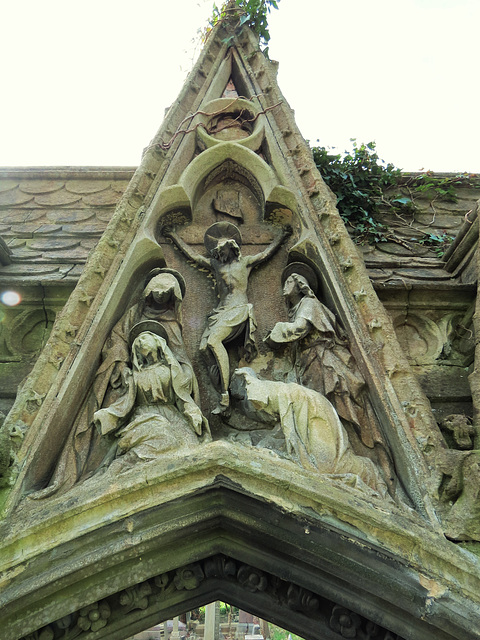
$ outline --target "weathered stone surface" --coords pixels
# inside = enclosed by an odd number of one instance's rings
[[[222,22],[211,36],[190,78],[105,228],[126,173],[101,172],[89,187],[82,172],[69,172],[74,186],[44,193],[20,215],[14,204],[7,240],[22,239],[15,262],[0,269],[2,283],[39,283],[34,291],[21,290],[30,307],[5,309],[5,327],[17,330],[2,338],[3,364],[23,366],[47,336],[51,314],[61,310],[47,342],[1,430],[0,452],[5,518],[0,524],[0,599],[5,640],[31,633],[75,634],[84,626],[88,636],[119,640],[148,625],[149,618],[167,617],[216,598],[229,599],[256,613],[268,612],[294,631],[317,640],[345,638],[342,620],[365,634],[443,640],[477,638],[480,577],[478,562],[478,458],[476,450],[459,450],[445,437],[408,361],[417,368],[434,402],[452,371],[475,370],[475,232],[459,227],[458,241],[447,261],[418,255],[408,246],[403,254],[368,252],[365,262],[373,267],[374,290],[360,252],[354,247],[276,83],[276,68],[264,58],[253,35],[245,30],[229,50]],[[324,445],[326,439],[301,406],[307,391],[296,367],[302,361],[295,352],[273,353],[263,337],[280,323],[295,322],[283,305],[280,277],[285,266],[296,260],[313,268],[321,285],[315,294],[344,332],[326,330],[339,358],[367,390],[370,426],[384,436],[371,447],[359,437],[357,421],[330,407],[345,424],[333,432],[376,470],[393,468],[391,498],[362,482],[353,466],[344,473],[323,473],[302,463],[302,452],[319,455],[308,430]],[[175,447],[121,469],[113,463],[123,455],[98,459],[97,443],[114,444],[144,428],[146,439],[124,449],[139,455],[151,434],[135,411],[181,413],[191,406],[164,371],[146,385],[149,369],[170,358],[169,351],[134,342],[149,331],[129,328],[122,341],[114,337],[143,296],[164,322],[176,320],[198,381],[201,413],[209,418],[214,442]],[[185,120],[221,96],[229,79],[255,95],[262,153],[241,144],[247,137],[235,135],[209,145],[194,131],[175,134]],[[278,392],[262,412],[263,388],[211,412],[234,388],[219,384],[217,371],[230,372],[247,364],[277,391],[293,384],[295,398],[282,409]],[[204,240],[205,231],[220,220],[245,229],[241,266],[252,266],[252,273],[236,272],[230,255],[213,270],[211,248],[221,258],[225,237]],[[145,293],[145,275],[165,265],[182,273],[185,291],[170,307],[161,291]],[[46,290],[49,277],[77,283],[67,303]],[[447,404],[468,404],[464,373],[456,379]],[[243,352],[245,323],[256,319],[256,355]],[[267,250],[288,223],[293,231],[274,255]],[[345,375],[342,400],[348,404],[361,397]],[[109,442],[95,429],[116,415]],[[320,362],[333,348],[306,345]],[[64,468],[74,478],[68,487],[54,484]],[[43,176],[28,174],[28,180],[63,180],[55,170]],[[166,239],[174,225],[181,252]],[[269,259],[253,270],[255,257],[266,251]],[[217,352],[212,347],[212,333],[227,328],[217,339]],[[65,459],[86,463],[81,473]],[[20,189],[12,186],[2,194],[17,197]],[[52,224],[48,238],[36,231]],[[87,251],[99,241],[83,268]],[[467,544],[464,550],[444,536]]]
[[[39,194],[54,193],[52,192],[58,191],[64,187],[64,181],[46,180],[36,180],[30,181],[22,181],[19,186],[20,190],[25,193],[38,195]]]

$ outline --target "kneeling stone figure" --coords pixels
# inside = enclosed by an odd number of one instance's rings
[[[261,423],[273,425],[279,422],[285,438],[287,453],[296,459],[306,469],[326,474],[355,474],[366,484],[383,496],[387,493],[386,486],[375,466],[370,459],[355,454],[350,445],[347,434],[333,406],[322,394],[295,383],[286,383],[259,379],[251,368],[237,368],[233,374],[231,384],[231,394],[237,399],[240,411],[251,419]]]

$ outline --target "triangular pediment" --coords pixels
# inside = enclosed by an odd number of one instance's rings
[[[256,38],[246,27],[230,41],[228,22],[215,28],[181,93],[149,147],[102,238],[92,254],[31,375],[27,379],[3,428],[13,456],[4,493],[4,520],[2,524],[5,616],[9,640],[50,627],[52,638],[60,638],[60,618],[76,627],[82,607],[102,604],[108,624],[86,630],[81,638],[124,638],[154,621],[220,597],[259,612],[311,638],[342,638],[332,607],[342,607],[379,628],[378,637],[462,638],[476,604],[478,575],[474,556],[458,554],[446,537],[465,539],[438,496],[447,450],[428,403],[398,344],[391,321],[373,289],[362,260],[350,238],[276,82],[276,66],[260,52]],[[185,566],[200,579],[179,588]],[[254,588],[248,581],[248,566],[267,589]],[[143,605],[124,608],[129,596]],[[465,599],[456,592],[463,581]]]

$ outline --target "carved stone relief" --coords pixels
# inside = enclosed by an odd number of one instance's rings
[[[441,483],[439,487],[439,495],[445,509],[446,535],[453,540],[465,541],[470,540],[480,540],[480,527],[479,523],[480,505],[480,458],[479,451],[475,449],[476,437],[476,432],[468,417],[461,414],[453,414],[440,421],[439,426],[445,439],[446,447],[441,453],[437,462],[442,476]]]
[[[0,409],[6,413],[11,409],[18,387],[31,370],[36,358],[48,339],[51,330],[59,307],[53,305],[53,300],[41,298],[39,290],[25,290],[22,304],[17,307],[6,308],[2,305],[0,312],[0,372],[4,381],[0,390]],[[64,300],[58,300],[59,304]]]
[[[197,140],[204,149],[181,174],[169,205],[152,216],[151,227],[169,265],[150,272],[140,296],[110,329],[93,382],[74,421],[67,440],[48,485],[29,493],[32,499],[43,499],[99,474],[128,470],[184,447],[194,448],[213,439],[235,440],[248,446],[267,447],[314,473],[334,474],[385,497],[387,484],[390,495],[397,498],[396,474],[369,397],[366,383],[350,350],[348,340],[334,313],[317,298],[318,274],[304,262],[291,262],[290,251],[304,231],[298,215],[284,203],[294,203],[293,194],[280,185],[271,168],[256,154],[264,139],[262,116],[254,107],[237,104],[232,112],[223,98],[210,105],[203,115],[203,126],[197,127]],[[283,268],[283,301],[280,274]]]
[[[370,459],[355,455],[350,445],[347,434],[334,408],[324,395],[298,384],[260,380],[251,369],[241,368],[234,371],[231,386],[232,395],[237,399],[241,412],[247,417],[261,424],[273,426],[279,424],[285,440],[287,454],[306,469],[326,474],[346,475],[351,474],[357,476],[370,487],[385,497],[386,485]]]
[[[279,606],[294,612],[293,616],[324,628],[332,639],[350,638],[361,640],[403,640],[399,636],[358,614],[320,595],[314,593],[290,581],[282,579],[265,571],[222,555],[216,555],[204,560],[160,574],[74,612],[22,638],[21,640],[52,640],[95,637],[91,633],[101,631],[105,626],[111,634],[118,628],[119,633],[130,624],[130,619],[135,620],[138,629],[138,615],[134,614],[140,610],[150,614],[157,612],[159,619],[174,594],[183,591],[190,591],[189,598],[195,597],[195,591],[207,587],[209,581],[218,581],[247,593],[262,595],[262,607]]]
[[[230,405],[229,394],[230,369],[228,352],[225,345],[243,334],[243,354],[246,361],[250,362],[256,354],[256,348],[254,335],[257,325],[252,305],[248,300],[247,290],[250,273],[255,267],[269,259],[278,249],[285,238],[291,233],[291,229],[286,229],[263,251],[251,256],[242,256],[241,251],[242,239],[237,227],[227,222],[219,222],[208,228],[205,234],[204,244],[211,257],[206,258],[189,247],[176,232],[168,228],[163,230],[163,235],[170,238],[186,257],[213,273],[216,284],[216,293],[219,300],[217,306],[209,315],[206,328],[202,336],[199,349],[206,359],[212,379],[221,395],[219,403],[213,411],[217,414],[228,413]]]
[[[279,266],[288,263],[288,247],[298,236],[293,212],[273,202],[267,206],[260,184],[246,169],[227,158],[205,177],[191,212],[168,209],[158,220],[159,239],[170,267],[157,268],[148,275],[141,295],[112,328],[103,346],[100,364],[47,487],[30,493],[30,498],[43,499],[103,472],[118,473],[185,447],[193,448],[212,439],[233,439],[248,446],[267,447],[314,473],[331,474],[361,488],[367,486],[381,496],[396,495],[395,472],[369,399],[366,384],[349,349],[348,340],[332,312],[317,299],[318,277],[306,263],[292,262],[283,270],[284,296],[287,303],[288,322],[279,320],[285,315]],[[256,338],[259,317],[263,336],[269,332],[265,341]],[[184,297],[188,291],[185,323],[183,311]]]
[[[473,356],[472,332],[464,323],[464,314],[453,312],[439,314],[434,312],[429,314],[417,311],[409,312],[407,316],[399,314],[394,317],[394,324],[398,339],[408,357],[411,364],[416,365],[430,365],[440,361],[445,361],[462,366],[468,365]]]
[[[348,340],[333,313],[314,295],[318,288],[318,280],[314,271],[307,264],[294,262],[287,265],[283,273],[284,295],[288,309],[288,322],[278,322],[265,338],[266,343],[277,350],[287,347],[291,349],[292,368],[287,378],[316,391],[317,391],[330,401],[341,419],[353,427],[365,447],[376,450],[377,458],[381,464],[393,495],[395,491],[394,486],[395,476],[393,465],[383,438],[377,426],[374,411],[368,399],[366,384],[349,349]]]
[[[455,300],[449,302],[441,301],[437,309],[425,310],[424,302],[415,299],[408,311],[401,313],[397,311],[393,314],[395,330],[400,343],[430,402],[437,421],[441,420],[453,413],[463,413],[472,416],[471,390],[469,383],[469,376],[472,370],[474,354],[474,342],[472,326],[473,307],[467,300],[463,303]],[[458,308],[462,304],[465,311],[453,310],[445,310],[444,306]]]
[[[153,459],[161,453],[210,439],[208,421],[204,418],[198,405],[198,384],[182,337],[182,305],[185,288],[184,280],[178,272],[167,268],[156,268],[147,276],[140,301],[131,306],[111,331],[102,350],[102,359],[91,388],[75,420],[72,430],[49,485],[43,490],[30,494],[30,498],[41,499],[68,488],[115,463],[116,468],[131,466],[136,461]]]

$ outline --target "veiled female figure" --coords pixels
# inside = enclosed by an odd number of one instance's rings
[[[297,382],[324,395],[333,405],[341,418],[353,424],[360,433],[362,441],[369,447],[373,447],[372,426],[373,417],[366,406],[363,394],[366,384],[348,347],[348,342],[333,313],[323,304],[317,298],[312,287],[316,288],[316,276],[308,266],[302,263],[290,263],[284,273],[284,286],[283,293],[287,304],[289,321],[277,323],[266,338],[266,342],[274,348],[289,344],[293,346],[293,358]]]
[[[209,425],[192,397],[192,382],[168,346],[165,337],[151,331],[143,331],[144,326],[151,329],[153,322],[143,322],[135,326],[132,332],[132,367],[124,376],[126,393],[110,406],[96,411],[92,419],[102,435],[114,434],[117,440],[116,460],[112,465],[130,466],[142,461],[154,460],[161,454],[183,447],[192,447],[210,439]]]
[[[148,274],[143,291],[138,302],[128,308],[109,334],[102,349],[101,360],[93,381],[78,414],[75,418],[70,432],[51,479],[47,487],[29,495],[33,499],[44,499],[58,492],[65,492],[78,482],[90,477],[112,455],[111,446],[107,438],[102,437],[93,425],[93,414],[101,408],[107,408],[127,397],[127,383],[131,370],[131,353],[129,338],[132,328],[139,323],[147,321],[161,323],[165,331],[170,349],[179,363],[186,377],[191,383],[191,394],[195,402],[199,402],[198,385],[191,362],[188,357],[182,335],[182,303],[185,292],[185,283],[181,274],[170,268],[163,267],[155,269]]]

